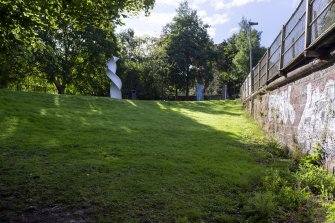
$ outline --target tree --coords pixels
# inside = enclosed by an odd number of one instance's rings
[[[25,55],[37,54],[38,56],[34,63],[38,63],[38,67],[42,69],[45,74],[47,79],[55,84],[59,93],[64,93],[65,89],[68,84],[73,84],[80,69],[85,69],[86,73],[89,71],[95,70],[94,67],[98,67],[97,72],[101,73],[102,69],[105,65],[105,60],[112,52],[116,54],[116,48],[110,46],[115,45],[115,36],[113,32],[116,25],[121,23],[121,18],[127,14],[136,13],[143,9],[147,12],[154,5],[154,0],[141,0],[137,1],[129,0],[120,1],[104,0],[95,1],[89,0],[52,0],[48,1],[40,0],[19,0],[13,1],[5,0],[1,0],[0,11],[4,12],[0,20],[1,26],[1,33],[0,38],[2,54],[1,57],[7,60],[2,64],[9,64],[8,56],[15,49],[15,58],[21,58],[16,61],[24,61]],[[13,73],[19,70],[14,66],[9,66],[7,69],[0,69],[6,71],[10,70]],[[99,50],[99,60],[95,60],[97,51],[96,46]]]
[[[170,75],[171,67],[168,60],[169,59],[166,50],[166,43],[165,39],[154,38],[151,43],[148,47],[148,55],[145,60],[145,72],[143,76],[146,80],[144,83],[144,87],[146,94],[148,94],[149,98],[154,99],[161,98],[161,99],[165,98],[167,91],[169,91],[169,86],[168,79]],[[149,88],[145,86],[151,86]]]
[[[4,87],[9,83],[14,82],[28,74],[31,70],[29,64],[32,61],[34,50],[36,50],[39,39],[36,32],[36,29],[44,29],[49,23],[51,27],[54,21],[49,16],[49,14],[43,12],[41,6],[44,1],[38,0],[35,1],[31,0],[20,1],[0,0],[0,15],[1,13],[0,22],[0,87]],[[54,1],[50,1],[51,5]]]
[[[221,44],[217,45],[217,64],[216,68],[219,73],[221,78],[223,82],[227,83],[229,95],[233,96],[238,94],[240,87],[243,83],[246,77],[250,73],[249,62],[249,47],[248,20],[242,17],[242,20],[239,25],[240,25],[240,29],[239,33],[232,35],[227,41],[223,41]],[[252,39],[253,67],[257,64],[264,54],[267,48],[262,47],[260,43],[261,37],[262,32],[252,29]]]
[[[190,8],[187,2],[182,2],[177,10],[177,14],[173,19],[173,21],[164,28],[164,36],[167,41],[167,52],[172,69],[171,83],[175,86],[176,94],[177,95],[179,89],[185,89],[187,99],[189,96],[189,92],[190,88],[196,79],[199,81],[207,81],[211,76],[209,59],[210,59],[211,46],[213,45],[212,41],[209,36],[207,30],[210,27],[204,23],[198,16],[196,11]]]
[[[163,99],[168,88],[168,83],[167,79],[169,74],[170,68],[165,48],[166,43],[164,39],[145,36],[143,37],[137,37],[132,29],[128,29],[119,34],[119,39],[121,47],[120,54],[121,60],[119,65],[118,73],[123,81],[123,94],[125,95],[132,90],[136,90],[139,98],[146,99]]]
[[[118,36],[120,48],[120,60],[118,68],[118,74],[122,80],[123,84],[122,91],[123,95],[127,96],[130,91],[136,90],[138,95],[144,90],[142,84],[140,80],[140,76],[144,71],[143,65],[143,61],[145,56],[143,48],[146,40],[143,38],[136,37],[133,29],[129,29],[120,33]]]

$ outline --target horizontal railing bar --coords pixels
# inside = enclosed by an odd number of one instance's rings
[[[294,63],[299,57],[303,56],[304,53],[302,51],[301,53],[297,55],[293,58],[284,66],[282,70],[285,69]]]
[[[302,20],[304,16],[305,18],[306,12],[306,10],[303,14],[298,20],[294,26],[290,31],[290,33],[289,31],[287,35],[286,33],[286,37],[284,39],[286,40],[295,29]]]
[[[289,19],[288,21],[285,25],[285,27],[286,27],[296,14],[302,5],[303,1],[302,0],[292,15]]]
[[[303,59],[303,51],[310,49],[318,44],[329,34],[335,31],[335,23],[326,28],[323,32],[320,31],[321,35],[316,35],[313,41],[308,42],[305,37],[304,42],[305,44],[301,44],[302,38],[304,35],[308,36],[312,31],[311,27],[318,22],[323,15],[329,10],[335,2],[335,0],[331,0],[320,10],[315,11],[313,21],[307,14],[308,9],[314,6],[319,2],[316,0],[301,0],[300,3],[275,39],[259,61],[257,65],[253,68],[253,76],[249,73],[241,88],[241,93],[242,97],[247,98],[251,96],[256,91],[262,87],[276,79],[279,76],[280,72],[285,72],[297,63]],[[305,20],[304,26],[304,30],[299,33],[300,25],[303,20]],[[298,53],[297,55],[287,56],[290,51],[293,47],[297,48],[296,51],[292,51],[292,54]],[[291,60],[283,65],[281,63],[291,58]],[[299,46],[303,45],[303,49]],[[288,47],[284,45],[289,44]],[[305,6],[302,4],[305,2]],[[288,28],[290,28],[288,32]]]
[[[269,59],[272,59],[275,55],[279,53],[279,54],[281,53],[277,51],[280,51],[280,48],[278,48],[270,57],[269,55]],[[280,58],[280,55],[279,56]]]
[[[269,57],[270,61],[273,57],[274,56],[276,55],[276,52],[277,54],[280,49],[279,47],[274,53],[274,54],[273,54]],[[281,53],[279,53],[279,54],[280,54]],[[280,58],[280,55],[279,56]]]
[[[277,36],[273,42],[270,46],[269,48],[271,49],[275,42],[277,42],[277,40],[281,35],[282,32],[280,30],[280,32]]]
[[[322,10],[321,11],[312,21],[309,25],[310,26],[312,26],[320,17],[333,3],[334,5],[334,1],[332,1],[328,3],[326,7]]]
[[[259,60],[262,61],[263,61],[267,55],[267,53],[268,52],[264,53],[263,57]]]
[[[269,54],[271,55],[269,56],[272,56],[277,50],[281,48],[281,44],[276,48],[274,49],[276,50],[272,50],[274,52]],[[270,50],[271,51],[271,47]]]
[[[269,68],[270,71],[274,66],[278,64],[279,61],[280,63],[280,60],[277,60],[275,64],[274,62]]]
[[[276,47],[278,48],[275,48],[274,52],[276,52],[279,48],[280,50],[281,44],[278,44],[280,45]],[[273,54],[270,53],[271,57]],[[271,52],[271,47],[270,50]],[[272,51],[273,51],[273,50],[272,49]]]
[[[263,78],[266,74],[268,72],[265,72],[261,73],[261,78]]]
[[[315,44],[327,34],[332,30],[335,29],[335,23],[328,28],[320,35],[311,43],[307,49],[308,49],[312,47],[316,45]]]
[[[305,34],[305,31],[301,34],[300,35],[290,46],[289,44],[289,48],[285,51],[284,51],[283,55],[285,55],[297,42],[298,41],[299,41],[301,37]]]
[[[261,66],[260,70],[261,68],[261,70],[265,68],[266,66],[266,64],[262,65],[264,66]]]

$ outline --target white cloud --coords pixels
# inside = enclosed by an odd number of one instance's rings
[[[201,5],[208,2],[208,0],[193,0],[190,5],[193,9],[199,9]]]
[[[215,37],[216,33],[216,28],[210,27],[209,29],[208,27],[208,31],[209,37],[210,35],[213,39]]]
[[[233,27],[235,28],[230,29],[229,33],[231,34],[236,33],[240,30],[238,27]]]
[[[176,13],[174,12],[169,13],[167,12],[152,12],[149,17],[145,16],[142,12],[139,16],[128,18],[124,20],[126,27],[118,27],[118,31],[120,31],[127,28],[130,28],[134,30],[136,35],[139,36],[147,35],[152,36],[158,37],[160,34],[163,26],[172,21],[172,20]]]
[[[139,22],[143,23],[152,24],[157,24],[162,26],[172,21],[172,20],[176,13],[164,13],[160,12],[162,13],[151,13],[149,17],[143,16],[139,17]]]
[[[197,13],[202,19],[204,17],[207,16],[207,11],[205,10],[198,10]]]
[[[145,14],[144,13],[140,13],[139,15],[134,17],[130,17],[124,20],[124,21],[127,25],[130,24],[136,24],[141,26],[150,25],[159,25],[163,26],[172,21],[173,17],[177,14],[174,12],[154,12],[149,15],[150,16],[145,16]]]
[[[229,21],[230,19],[228,15],[229,14],[215,14],[212,16],[207,16],[203,17],[203,21],[208,24],[212,26],[225,24],[225,23]]]
[[[269,0],[212,0],[211,3],[211,5],[215,10],[228,9],[234,8],[241,7],[247,4],[252,3],[258,2],[271,1]]]
[[[180,6],[178,5],[183,1],[181,0],[156,0],[156,5],[166,5],[176,7]]]

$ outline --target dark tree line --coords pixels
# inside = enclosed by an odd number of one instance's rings
[[[97,95],[104,95],[108,86],[108,80],[104,74],[106,60],[117,51],[116,36],[114,32],[116,26],[121,23],[121,18],[127,14],[137,13],[141,10],[147,11],[153,7],[154,0],[125,0],[121,1],[111,0],[100,0],[96,1],[86,0],[0,0],[0,25],[1,29],[0,38],[0,87],[4,87],[11,83],[21,81],[28,77],[32,77],[36,80],[43,79],[55,85],[59,94],[65,93],[65,88],[70,87],[79,93]]]
[[[123,95],[127,98],[130,91],[136,90],[138,98],[145,99],[164,99],[172,95],[176,97],[182,95],[187,98],[195,93],[195,85],[199,83],[204,84],[205,94],[216,95],[222,94],[222,85],[227,84],[230,97],[236,97],[240,87],[249,72],[249,49],[248,36],[245,27],[247,20],[243,18],[240,31],[228,39],[219,44],[214,44],[208,33],[209,25],[204,23],[194,10],[190,8],[187,2],[181,3],[173,20],[163,28],[160,38],[146,37],[137,37],[133,30],[126,30],[116,35],[115,28],[122,23],[122,17],[144,10],[148,12],[153,6],[155,0],[127,1],[101,0],[97,1],[85,0],[52,0],[48,1],[36,0],[24,0],[18,1],[0,0],[1,23],[0,48],[0,87],[7,87],[13,84],[29,82],[33,84],[44,83],[52,84],[56,88],[58,93],[81,94],[107,96],[109,87],[109,80],[106,75],[106,61],[110,58],[112,53],[121,58],[118,63],[118,74],[123,82]],[[260,45],[261,32],[252,29],[252,40],[255,65],[266,50]]]
[[[228,39],[219,44],[214,44],[207,31],[209,26],[202,21],[197,14],[197,11],[191,9],[185,1],[179,7],[173,21],[164,27],[161,37],[157,38],[145,37],[136,37],[134,30],[126,30],[119,35],[121,49],[121,67],[118,72],[124,82],[124,86],[123,91],[125,96],[130,90],[137,90],[139,98],[152,99],[165,99],[169,95],[177,98],[179,94],[187,98],[190,94],[195,95],[195,85],[199,83],[203,84],[205,89],[205,93],[209,95],[218,95],[222,94],[222,86],[227,84],[230,97],[237,97],[239,92],[240,87],[249,72],[249,50],[248,31],[246,25],[249,21],[242,19],[239,32]],[[252,29],[253,61],[254,66],[263,55],[266,49],[260,45],[261,32]]]

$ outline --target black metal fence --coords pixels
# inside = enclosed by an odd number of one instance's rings
[[[253,68],[253,72],[248,75],[241,88],[241,98],[243,99],[248,98],[251,94],[279,77],[281,73],[296,63],[300,59],[304,57],[304,52],[308,49],[318,44],[322,39],[324,37],[334,32],[335,28],[335,0],[302,0],[296,10],[282,29],[257,65]]]

